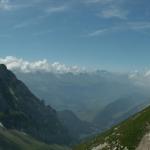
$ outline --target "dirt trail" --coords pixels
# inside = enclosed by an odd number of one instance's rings
[[[149,133],[145,135],[142,139],[137,149],[135,150],[150,150],[150,133]]]

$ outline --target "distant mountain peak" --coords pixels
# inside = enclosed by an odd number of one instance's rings
[[[4,81],[8,83],[13,83],[11,82],[16,81],[17,78],[16,77],[14,73],[7,69],[7,66],[3,64],[0,64],[0,81],[1,79],[4,83]]]
[[[7,70],[7,66],[3,64],[0,64],[0,71],[6,71]]]

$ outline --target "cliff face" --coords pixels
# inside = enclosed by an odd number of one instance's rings
[[[49,106],[47,106],[30,92],[23,82],[19,81],[13,73],[7,69],[5,65],[0,65],[0,116],[0,120],[4,125],[6,128],[11,129],[15,129],[23,131],[29,134],[38,139],[48,143],[67,144],[70,142],[70,139],[65,128],[64,128],[57,117],[57,115],[56,111]]]

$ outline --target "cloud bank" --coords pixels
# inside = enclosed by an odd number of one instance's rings
[[[133,84],[139,85],[143,87],[150,88],[150,70],[148,69],[144,71],[138,71],[138,70],[133,72],[129,74],[129,79],[135,83]]]
[[[149,30],[150,30],[150,22],[143,22],[145,21],[141,22],[142,21],[138,22],[137,21],[135,22],[126,22],[123,24],[116,25],[111,27],[99,29],[94,31],[90,33],[89,32],[87,36],[91,37],[103,35],[107,33],[109,33],[121,31],[133,31],[138,32],[149,35],[149,32],[145,32]]]
[[[69,73],[77,74],[82,73],[95,73],[96,70],[93,70],[92,72],[89,70],[84,69],[86,68],[81,68],[77,66],[68,66],[64,64],[58,63],[60,62],[49,63],[48,60],[45,59],[36,61],[28,61],[21,58],[19,58],[11,56],[8,56],[4,58],[0,58],[0,64],[4,64],[8,67],[7,68],[15,72],[28,73],[34,73],[38,72],[45,73],[54,73],[58,74]],[[148,88],[150,88],[150,70],[148,69],[144,71],[134,71],[126,74],[124,75],[128,75],[128,79],[136,85]]]
[[[13,71],[23,72],[23,73],[40,72],[45,72],[62,73],[70,73],[68,72],[75,73],[79,73],[83,71],[83,69],[82,69],[77,66],[67,66],[64,64],[58,63],[60,62],[55,62],[51,64],[45,59],[32,62],[31,61],[27,61],[21,58],[17,58],[12,56],[8,56],[4,58],[0,58],[0,64],[5,64],[8,68],[9,69]]]

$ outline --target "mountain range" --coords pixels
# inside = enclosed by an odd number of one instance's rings
[[[102,131],[106,130],[115,125],[128,118],[134,114],[142,110],[150,104],[150,97],[148,97],[139,93],[135,93],[131,95],[127,95],[109,104],[101,110],[99,112],[96,116],[93,121],[101,130]]]
[[[77,137],[81,137],[84,135],[92,135],[96,132],[102,132],[125,119],[126,119],[133,114],[141,110],[146,107],[149,103],[150,95],[148,89],[142,86],[133,80],[133,76],[126,74],[113,73],[108,71],[100,70],[102,71],[91,72],[69,73],[38,72],[30,72],[26,73],[17,71],[15,71],[16,76],[20,79],[25,83],[26,83],[30,90],[47,104],[49,104],[59,112],[63,112],[69,109],[68,113],[71,112],[69,115],[73,117],[72,112],[80,121],[87,122],[87,128],[92,125],[93,130],[87,134],[79,132],[81,134]],[[70,126],[70,122],[67,117],[67,121],[65,121],[66,127]],[[64,119],[66,119],[67,115]]]
[[[102,109],[112,102],[119,100],[117,99],[122,99],[128,95],[134,95],[135,93],[139,93],[145,96],[150,95],[144,88],[134,84],[132,80],[130,80],[128,75],[126,74],[113,73],[105,71],[88,72],[75,74],[73,73],[64,73],[40,72],[33,72],[25,73],[16,71],[15,73],[19,79],[20,79],[28,86],[31,91],[41,99],[42,99],[48,104],[49,104],[54,108],[59,111],[66,110],[70,110],[76,114],[80,119],[85,120],[91,122]]]
[[[148,145],[149,140],[149,127],[150,121],[149,117],[150,111],[150,107],[146,107],[149,105],[150,97],[148,93],[144,89],[129,82],[126,77],[113,75],[106,72],[98,72],[95,74],[60,74],[51,74],[51,84],[45,78],[41,80],[41,75],[46,77],[45,74],[41,74],[41,73],[33,78],[33,73],[31,78],[31,74],[21,74],[19,78],[27,76],[28,77],[23,79],[29,82],[29,78],[35,80],[32,84],[36,83],[38,77],[40,82],[33,86],[36,90],[45,81],[43,87],[51,92],[51,90],[46,88],[46,84],[51,86],[53,92],[58,90],[58,96],[69,96],[69,100],[73,94],[75,102],[71,99],[68,104],[74,103],[71,107],[67,106],[61,109],[56,110],[49,105],[53,97],[49,97],[49,100],[40,99],[34,95],[22,81],[17,79],[16,75],[5,67],[2,63],[0,66],[0,142],[0,149],[5,150],[24,150],[28,149],[35,150],[69,150],[72,144],[76,144],[82,140],[86,141],[76,146],[75,145],[75,150],[139,150],[146,150],[141,147],[150,148]],[[83,97],[93,97],[95,92],[101,94],[98,96],[106,96],[102,101],[95,101],[95,106],[98,105],[97,108],[95,115],[91,114],[93,119],[89,122],[87,118],[81,119],[83,116],[79,117],[80,113],[74,112],[73,105],[76,104],[76,107],[83,103],[82,107],[80,106],[85,113],[90,114],[87,110],[91,103],[90,98],[85,101],[77,101]],[[112,96],[112,99],[107,98],[107,92]],[[67,103],[64,98],[63,103]],[[98,106],[103,104],[103,108]],[[90,90],[94,93],[88,93]],[[116,96],[117,89],[119,93]],[[94,136],[99,132],[101,134]],[[55,98],[56,94],[57,93],[53,93]],[[62,91],[57,89],[62,88]],[[39,92],[43,91],[40,88]],[[64,108],[71,108],[68,110]],[[50,74],[47,74],[48,78]],[[62,99],[58,99],[59,102]],[[32,87],[29,88],[33,90]],[[61,145],[66,145],[66,147]]]

